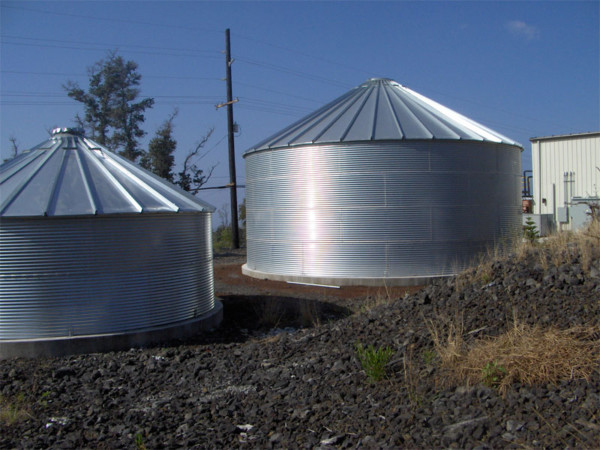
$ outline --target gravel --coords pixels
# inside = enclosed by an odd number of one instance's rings
[[[484,385],[465,386],[445,383],[439,366],[428,358],[434,346],[425,319],[443,320],[461,315],[467,335],[473,338],[498,335],[512,326],[515,313],[522,322],[566,328],[577,325],[600,325],[600,261],[585,272],[576,256],[567,264],[544,270],[533,262],[523,264],[509,259],[495,262],[491,278],[459,289],[455,279],[440,281],[416,293],[373,308],[352,312],[342,300],[337,302],[262,295],[237,295],[224,298],[225,320],[220,330],[167,346],[116,352],[34,360],[17,359],[0,362],[0,393],[4,406],[0,423],[0,448],[386,448],[441,448],[600,447],[600,374],[596,371],[590,380],[568,380],[555,385],[513,385],[505,396]],[[394,351],[386,380],[371,383],[357,361],[355,343],[390,346]],[[309,304],[321,324],[301,327],[300,310]],[[265,308],[278,304],[277,323],[267,323]]]

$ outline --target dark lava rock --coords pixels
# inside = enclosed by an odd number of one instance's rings
[[[224,448],[409,448],[600,447],[600,375],[596,371],[590,380],[568,380],[559,385],[515,386],[503,397],[490,387],[444,385],[434,364],[427,359],[434,347],[426,319],[442,320],[460,316],[469,339],[498,335],[513,326],[513,315],[526,324],[546,323],[563,329],[577,325],[600,325],[600,262],[596,261],[587,272],[579,262],[543,269],[534,257],[529,264],[510,258],[493,263],[491,276],[480,283],[461,283],[456,278],[441,280],[411,296],[349,316],[341,299],[336,309],[329,305],[321,325],[302,329],[288,309],[275,330],[259,326],[255,297],[240,295],[225,308],[228,315],[221,329],[172,346],[39,360],[14,359],[0,362],[0,404],[3,412],[10,411],[14,420],[0,420],[0,448]],[[389,346],[394,352],[385,381],[369,382],[356,356],[355,343]]]

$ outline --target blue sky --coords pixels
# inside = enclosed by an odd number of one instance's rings
[[[87,87],[86,69],[114,49],[127,60],[137,61],[142,78],[142,95],[156,98],[155,107],[146,114],[144,146],[176,106],[180,110],[175,122],[177,164],[211,127],[215,131],[205,147],[208,154],[198,162],[201,167],[217,166],[209,185],[216,186],[228,183],[226,110],[214,107],[226,99],[224,50],[225,28],[231,28],[233,95],[240,99],[234,108],[234,119],[241,126],[236,141],[238,184],[244,184],[244,150],[372,77],[388,77],[523,144],[523,170],[531,167],[529,137],[600,130],[600,2],[434,2],[368,1],[338,2],[116,1],[46,2],[0,1],[0,158],[10,155],[10,137],[15,137],[21,149],[29,148],[47,139],[47,128],[73,125],[73,117],[83,109],[61,89],[69,79]],[[203,191],[199,196],[219,208],[228,203],[227,191]]]

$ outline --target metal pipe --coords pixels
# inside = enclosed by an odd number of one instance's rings
[[[530,188],[529,184],[528,179],[532,177],[527,177],[527,172],[532,173],[532,170],[526,170],[524,171],[523,172],[523,178],[522,176],[523,188],[522,195],[525,196],[530,196]]]

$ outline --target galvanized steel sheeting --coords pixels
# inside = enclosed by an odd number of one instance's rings
[[[521,147],[484,142],[423,140],[417,141],[364,142],[330,145],[310,145],[248,152],[246,156],[246,188],[248,269],[269,274],[321,278],[401,278],[449,275],[463,269],[478,253],[495,244],[511,239],[521,224],[520,178],[521,166]]]
[[[392,80],[373,78],[349,91],[323,107],[249,149],[247,153],[264,150],[310,144],[345,143],[365,141],[414,140],[455,140],[500,143],[522,147],[518,143]]]
[[[0,230],[0,340],[9,340],[119,333],[169,325],[203,315],[214,308],[214,291],[210,213],[125,215],[66,218],[3,218]]]
[[[0,217],[63,216],[100,215],[107,214],[197,212],[214,211],[213,207],[184,191],[112,152],[97,143],[82,136],[60,129],[52,138],[1,166],[0,171]]]

